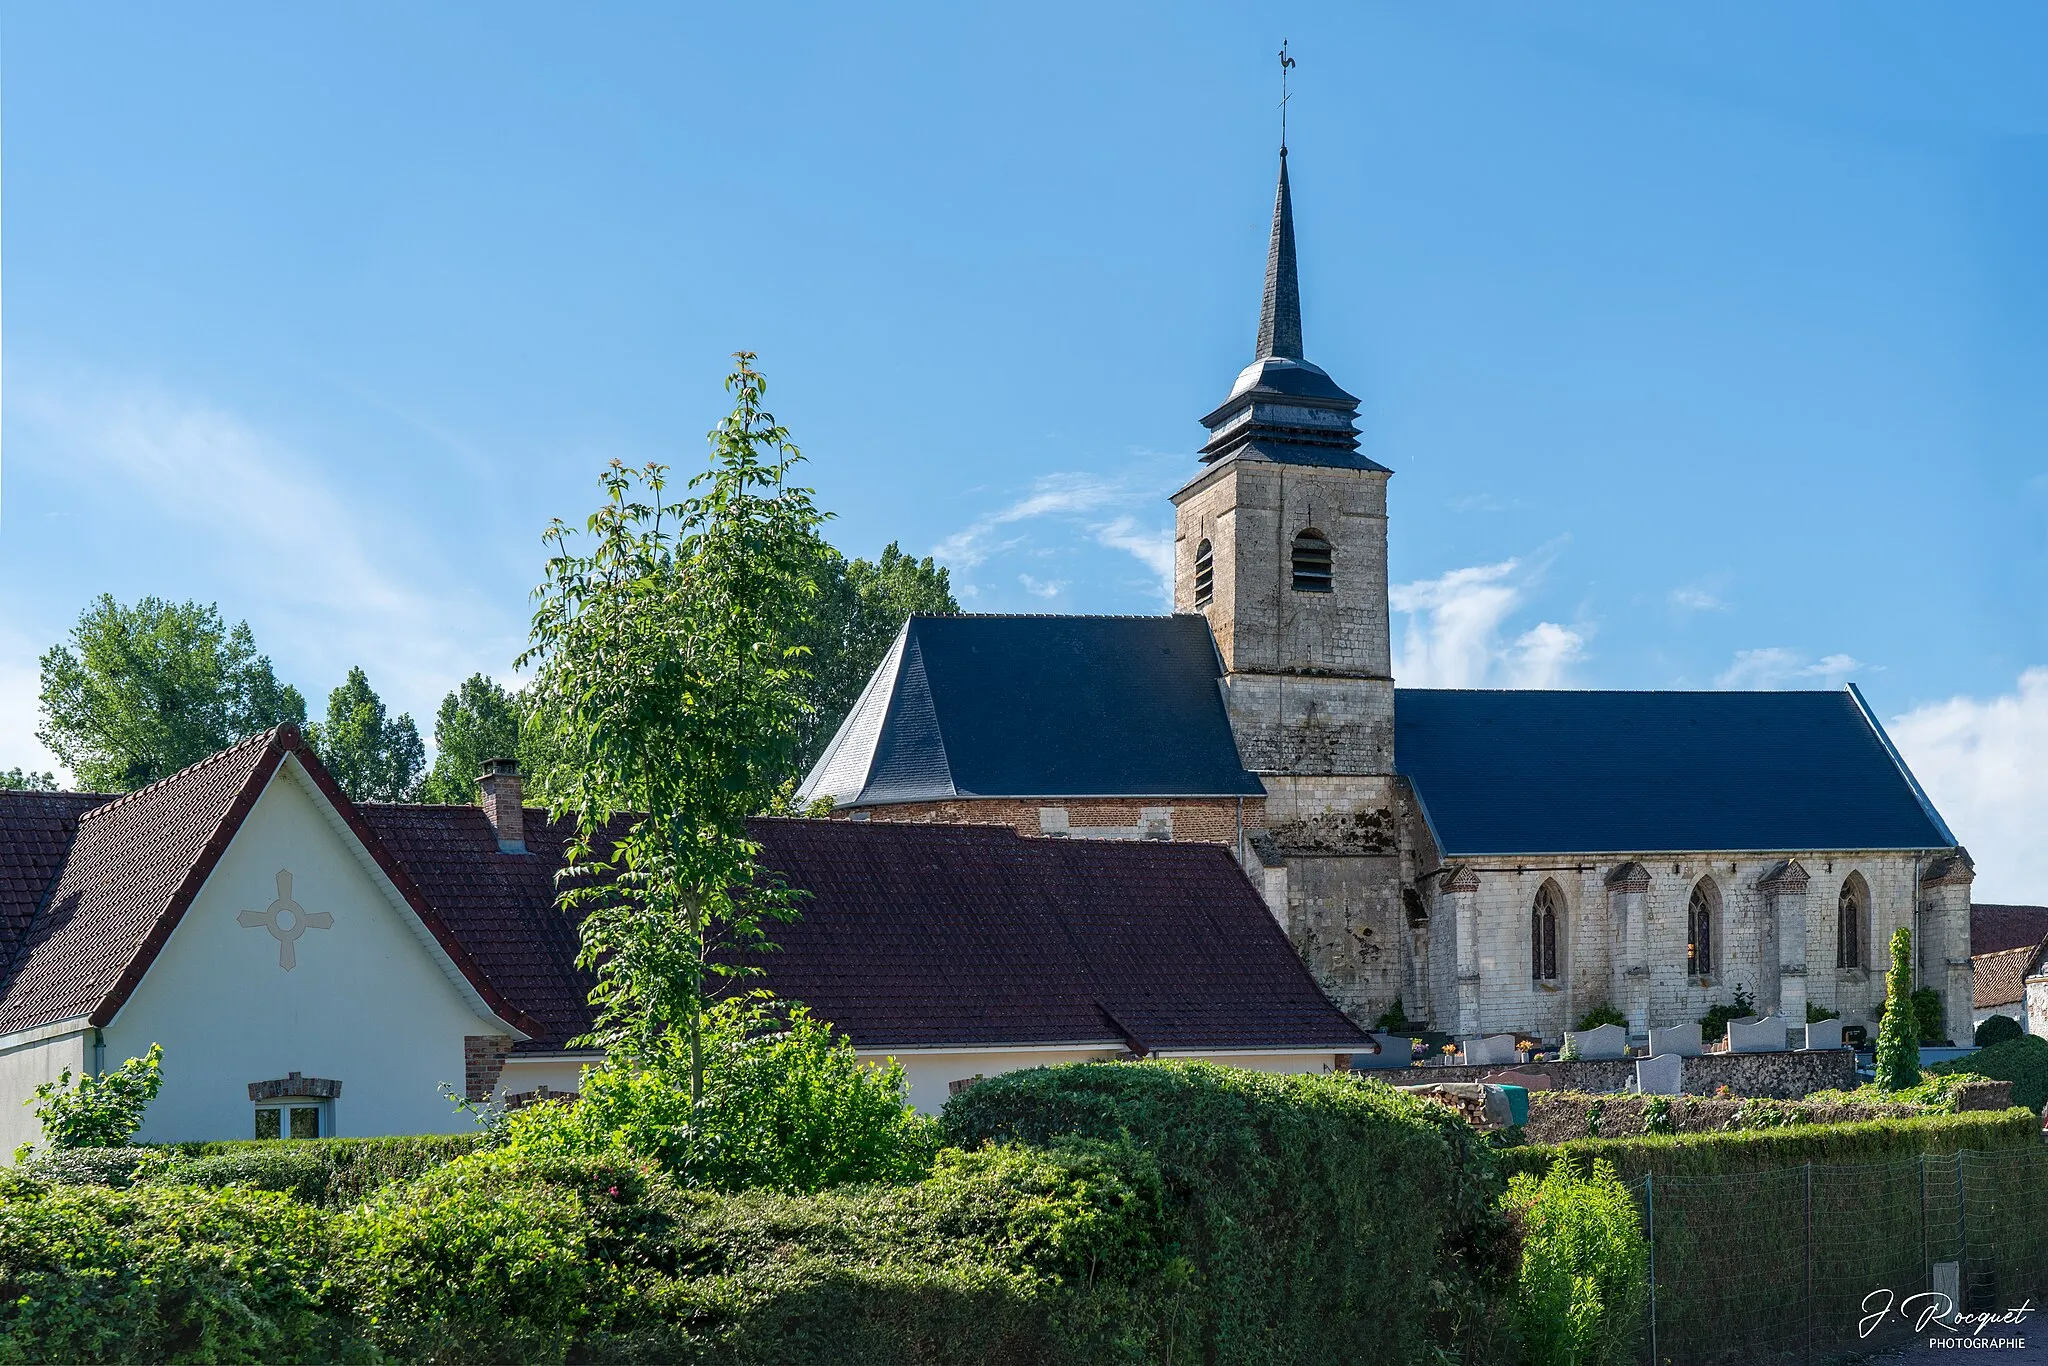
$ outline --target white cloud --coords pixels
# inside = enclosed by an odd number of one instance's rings
[[[218,405],[152,387],[39,385],[12,388],[9,413],[33,434],[8,454],[65,471],[69,478],[119,492],[109,502],[110,527],[128,521],[168,570],[148,591],[218,601],[227,620],[250,619],[260,647],[279,661],[279,673],[305,690],[315,714],[350,665],[361,664],[394,711],[407,710],[428,727],[441,695],[480,664],[499,672],[519,647],[522,605],[515,598],[481,611],[457,570],[437,553],[431,529],[419,524],[402,489],[368,490],[360,501],[309,455]],[[0,745],[33,744],[34,651],[8,647],[0,684]],[[17,698],[25,687],[31,700],[26,719]],[[10,629],[28,626],[17,613]]]
[[[1118,484],[1090,474],[1058,473],[1039,478],[1029,495],[943,539],[931,553],[950,567],[968,569],[981,565],[994,553],[1016,542],[997,538],[1001,529],[1016,523],[1050,515],[1085,513],[1099,509],[1116,499],[1122,490]]]
[[[68,777],[68,771],[34,736],[40,721],[38,651],[24,638],[12,631],[0,629],[0,770],[20,768]]]
[[[1697,584],[1674,588],[1668,596],[1672,606],[1689,611],[1728,611],[1728,604],[1706,588]]]
[[[1065,585],[1063,581],[1041,581],[1026,573],[1019,573],[1018,578],[1020,583],[1028,593],[1040,598],[1051,599],[1057,596]]]
[[[1717,686],[1728,689],[1765,690],[1792,688],[1838,688],[1851,675],[1869,667],[1846,653],[1829,654],[1816,661],[1799,652],[1781,647],[1767,647],[1737,652],[1731,666],[1717,678]]]
[[[1062,521],[1102,547],[1127,553],[1141,562],[1155,582],[1157,596],[1163,604],[1171,604],[1174,538],[1170,524],[1148,526],[1148,519],[1118,508],[1156,505],[1158,490],[1140,482],[1085,473],[1059,473],[1040,477],[1027,495],[994,512],[985,515],[939,542],[930,553],[957,573],[978,568],[996,556],[1025,548],[1031,539],[1023,524],[1044,519]],[[956,591],[973,596],[973,585],[965,583]],[[1048,597],[1042,586],[1026,590]]]
[[[2048,901],[2048,844],[2040,834],[2048,825],[2048,668],[2031,668],[2019,677],[2015,690],[1989,699],[1962,697],[1925,705],[1892,719],[1887,730],[1958,839],[1969,847],[1978,868],[1974,894],[1979,900],[2040,904]]]
[[[1173,554],[1174,534],[1171,528],[1142,529],[1134,517],[1125,514],[1095,529],[1096,540],[1104,546],[1127,552],[1140,560],[1158,580],[1161,597],[1170,604],[1172,598]]]
[[[1389,586],[1391,608],[1407,618],[1395,660],[1395,676],[1403,685],[1425,687],[1558,687],[1566,685],[1569,667],[1582,657],[1589,631],[1542,621],[1504,644],[1501,637],[1509,618],[1523,605],[1547,558],[1547,551],[1529,565],[1518,559],[1454,570],[1436,578]]]

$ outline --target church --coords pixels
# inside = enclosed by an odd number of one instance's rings
[[[1388,586],[1389,468],[1360,449],[1357,400],[1305,356],[1290,183],[1283,147],[1254,358],[1202,423],[1209,435],[1175,505],[1174,614],[1160,617],[973,616],[911,618],[799,792],[847,821],[995,823],[1034,837],[1211,842],[1229,845],[1322,989],[1353,1021],[1369,1026],[1384,1013],[1463,1036],[1508,1032],[1553,1041],[1600,1007],[1621,1012],[1633,1037],[1742,1000],[1797,1027],[1812,1007],[1869,1022],[1881,1006],[1891,933],[1914,930],[1917,983],[1941,992],[1950,1034],[1971,1022],[1970,861],[1858,692],[1494,691],[1399,688],[1392,674]]]

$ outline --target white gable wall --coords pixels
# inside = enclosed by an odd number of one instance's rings
[[[76,1078],[88,1069],[90,1032],[74,1024],[54,1029],[33,1031],[0,1051],[0,1162],[11,1162],[14,1151],[24,1143],[42,1144],[41,1126],[27,1102],[32,1100],[37,1086],[45,1082],[55,1082],[66,1069]]]
[[[342,1082],[342,1093],[332,1106],[334,1132],[343,1136],[459,1131],[471,1126],[436,1090],[441,1083],[464,1090],[464,1036],[507,1033],[507,1026],[491,1018],[344,828],[290,759],[272,779],[143,980],[103,1035],[107,1068],[162,1042],[164,1085],[138,1137],[147,1142],[253,1137],[249,1083],[300,1074]],[[265,927],[240,924],[241,911],[265,911],[278,898],[277,873],[291,871],[293,898],[307,912],[332,916],[330,928],[307,928],[294,940],[295,967],[280,967],[280,942]]]

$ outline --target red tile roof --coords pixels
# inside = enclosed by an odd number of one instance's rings
[[[2036,953],[2038,944],[1973,956],[1973,1004],[1976,1009],[1987,1009],[2022,1002],[2025,994],[2024,976]]]
[[[1369,1046],[1357,1028],[1324,998],[1229,851],[1215,845],[1026,839],[1003,827],[765,820],[751,824],[764,863],[807,892],[801,920],[769,927],[779,951],[761,957],[767,987],[810,1006],[865,1047],[1084,1044],[1162,1051],[1257,1049],[1352,1051]],[[0,993],[0,1034],[88,1016],[104,1024],[128,997],[278,764],[294,755],[491,1008],[533,1038],[521,1051],[556,1050],[590,1026],[590,975],[575,967],[576,931],[554,902],[566,826],[526,811],[527,854],[504,854],[478,807],[354,805],[340,792],[294,729],[281,727],[121,799],[24,793],[0,796],[0,932],[16,937]]]
[[[1973,956],[2022,947],[2033,947],[2048,937],[2048,907],[2020,905],[1977,903],[1971,907],[1971,952]]]

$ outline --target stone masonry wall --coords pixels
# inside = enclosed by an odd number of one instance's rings
[[[1607,878],[1623,860],[1587,861],[1563,867],[1558,859],[1485,859],[1469,865],[1479,884],[1472,898],[1479,979],[1477,1022],[1460,1022],[1454,985],[1447,991],[1441,955],[1455,952],[1455,899],[1441,892],[1443,877],[1432,878],[1431,956],[1436,988],[1428,1008],[1431,1023],[1448,1030],[1531,1033],[1553,1042],[1595,1006],[1627,1008],[1621,933],[1611,914]],[[1782,861],[1782,854],[1642,857],[1650,884],[1644,901],[1650,1025],[1659,1026],[1695,1020],[1714,1004],[1731,1003],[1738,987],[1752,995],[1760,1015],[1778,1007],[1780,982],[1775,928],[1759,881]],[[1884,947],[1895,927],[1914,924],[1914,859],[1909,853],[1819,853],[1800,858],[1812,878],[1806,901],[1806,999],[1854,1021],[1872,1019],[1883,996]],[[1559,979],[1554,983],[1535,982],[1531,974],[1531,907],[1545,880],[1556,883],[1567,910],[1560,937]],[[1687,976],[1686,923],[1692,888],[1703,878],[1711,878],[1720,901],[1715,971],[1702,980]],[[1850,873],[1861,873],[1870,891],[1862,969],[1836,967],[1837,897]]]
[[[1820,1090],[1853,1088],[1856,1084],[1854,1054],[1846,1049],[1783,1053],[1711,1054],[1682,1060],[1682,1087],[1687,1094],[1709,1095],[1724,1084],[1737,1096],[1796,1099]],[[1546,1074],[1553,1080],[1554,1089],[1596,1093],[1623,1091],[1635,1077],[1634,1060],[1594,1060],[1481,1066],[1437,1066],[1363,1071],[1359,1074],[1401,1086],[1445,1082],[1470,1082],[1508,1070]]]
[[[1239,837],[1238,806],[1236,799],[1020,799],[992,798],[888,804],[857,809],[862,818],[878,821],[1004,825],[1028,836],[1048,835],[1063,827],[1070,837],[1139,838],[1141,831],[1165,829],[1173,840],[1217,843],[1235,847]],[[1244,798],[1243,819],[1246,831],[1261,827],[1265,820],[1263,798]],[[853,818],[853,808],[834,811],[833,819]]]

